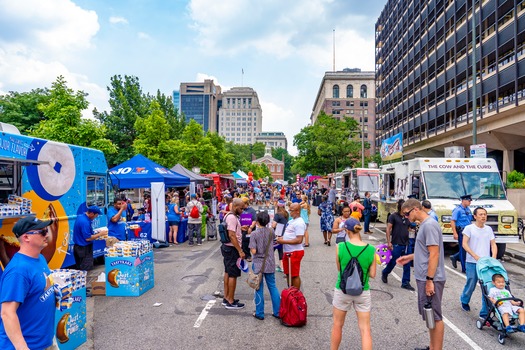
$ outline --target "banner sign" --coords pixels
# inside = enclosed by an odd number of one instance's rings
[[[403,146],[402,141],[402,133],[399,133],[391,137],[382,141],[381,147],[380,151],[381,159],[385,161],[397,159],[402,157]]]

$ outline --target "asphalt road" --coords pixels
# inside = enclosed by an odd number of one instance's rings
[[[99,296],[88,298],[88,341],[81,349],[256,349],[328,349],[332,322],[332,296],[337,274],[335,266],[335,246],[324,246],[316,211],[312,210],[310,230],[311,246],[306,250],[302,265],[302,288],[308,303],[308,324],[302,328],[286,328],[271,316],[271,303],[266,289],[265,293],[266,317],[263,322],[252,317],[254,309],[253,292],[245,283],[245,275],[239,278],[236,295],[247,306],[242,310],[227,310],[221,306],[222,298],[213,298],[213,292],[222,290],[223,266],[219,241],[206,242],[201,246],[181,245],[155,250],[155,287],[141,296],[124,298]],[[424,323],[417,312],[416,293],[400,289],[402,269],[396,266],[387,284],[382,283],[379,275],[371,281],[372,295],[372,315],[371,319],[374,349],[411,349],[428,345],[428,334]],[[472,312],[466,313],[461,310],[459,298],[465,282],[464,275],[453,269],[447,257],[447,278],[443,308],[445,319],[445,349],[495,349],[500,347],[495,329],[478,330],[475,325],[481,302],[479,287],[474,293],[471,303]],[[341,349],[360,349],[360,339],[355,314],[349,313],[346,319]],[[506,262],[505,266],[510,277],[513,294],[525,299],[525,278],[523,266],[516,262]],[[505,349],[525,349],[525,333],[515,333],[506,339]],[[384,225],[377,224],[373,235],[364,237],[369,243],[375,245],[385,242]],[[286,285],[282,273],[276,273],[277,286],[281,291]],[[94,271],[103,271],[102,265]],[[155,308],[154,303],[163,303]]]

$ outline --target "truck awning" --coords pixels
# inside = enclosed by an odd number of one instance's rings
[[[34,165],[49,164],[49,162],[48,161],[44,161],[25,159],[16,158],[6,157],[0,156],[0,162],[6,161],[9,162],[19,163],[22,165]]]

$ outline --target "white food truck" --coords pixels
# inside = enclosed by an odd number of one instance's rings
[[[482,207],[486,209],[488,214],[487,223],[494,231],[497,243],[519,243],[518,226],[518,216],[517,211],[507,198],[498,168],[495,161],[489,158],[418,158],[384,165],[380,167],[380,193],[378,203],[378,221],[387,222],[388,215],[396,211],[396,202],[400,199],[407,199],[409,195],[413,195],[420,200],[428,199],[438,217],[444,236],[444,242],[456,242],[453,237],[451,226],[451,214],[454,208],[460,205],[460,196],[470,194],[473,200],[470,207],[472,211],[477,207]],[[504,245],[498,245],[499,249],[504,250]]]

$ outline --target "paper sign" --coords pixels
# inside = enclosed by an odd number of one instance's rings
[[[282,236],[284,232],[285,225],[280,223],[277,223],[276,226],[275,231],[275,235],[278,236]]]
[[[245,226],[248,225],[248,226],[252,224],[252,215],[249,213],[242,213],[240,216],[240,220],[241,226]]]

